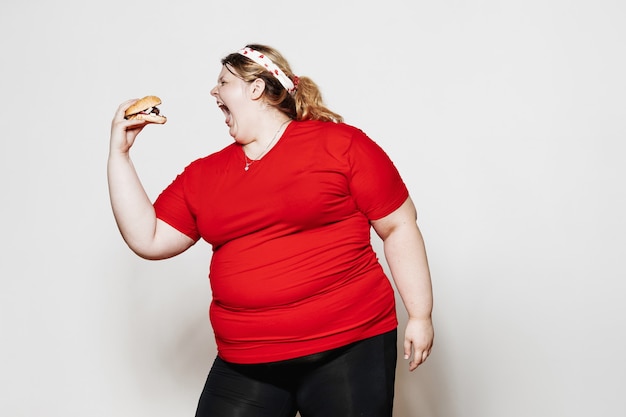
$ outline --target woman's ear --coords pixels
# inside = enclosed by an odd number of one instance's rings
[[[259,99],[263,95],[265,88],[265,81],[260,78],[258,78],[253,81],[250,85],[251,98],[255,100]]]

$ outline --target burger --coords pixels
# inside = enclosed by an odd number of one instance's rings
[[[161,99],[156,96],[147,96],[138,100],[129,107],[125,112],[125,119],[143,120],[149,123],[163,124],[167,121],[166,117],[160,114],[160,111],[157,106],[161,104]]]

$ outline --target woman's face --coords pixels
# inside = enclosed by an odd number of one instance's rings
[[[237,140],[245,141],[250,134],[245,131],[252,125],[246,122],[252,115],[253,106],[254,101],[251,96],[251,84],[234,75],[226,66],[223,66],[218,78],[217,84],[211,91],[211,95],[216,98],[217,104],[225,116],[225,122],[229,128],[230,135]]]

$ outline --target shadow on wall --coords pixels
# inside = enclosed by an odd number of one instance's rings
[[[123,324],[125,331],[125,353],[129,375],[141,389],[141,394],[149,398],[158,398],[184,402],[194,409],[211,365],[216,355],[215,343],[208,317],[208,307],[211,297],[209,284],[206,276],[205,261],[189,261],[190,254],[164,261],[151,261],[137,260],[129,274],[124,302],[126,320]]]

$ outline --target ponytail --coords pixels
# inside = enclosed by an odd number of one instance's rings
[[[314,81],[307,77],[299,77],[297,87],[294,94],[296,114],[296,120],[312,120],[329,121],[338,123],[343,121],[342,116],[330,110],[324,105],[320,89]]]

